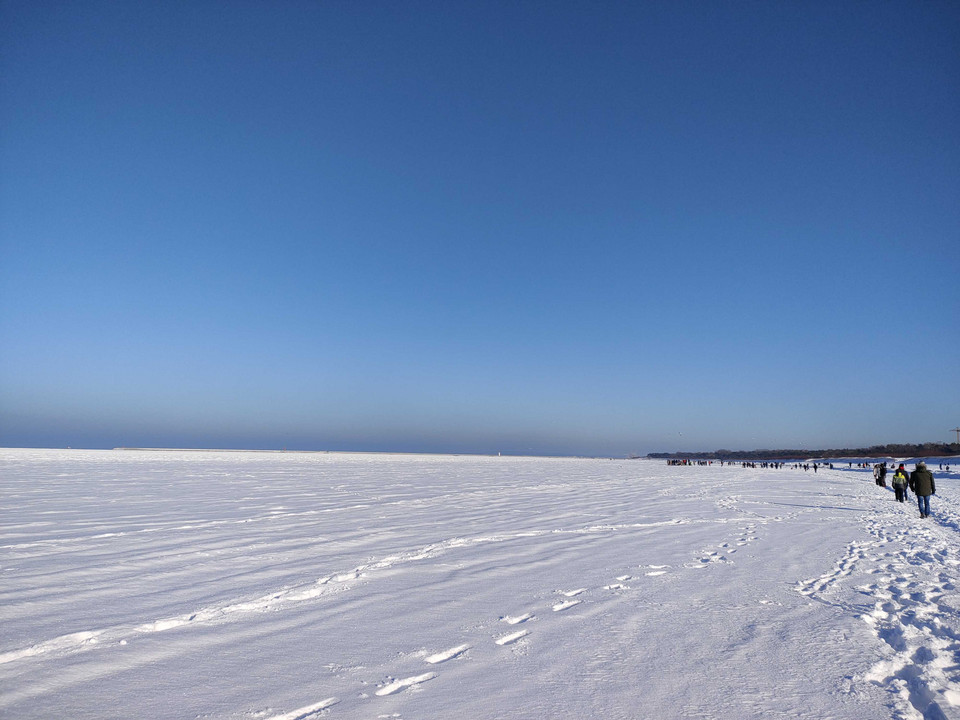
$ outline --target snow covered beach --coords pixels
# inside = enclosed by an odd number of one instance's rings
[[[313,718],[960,718],[960,478],[938,472],[932,519],[921,521],[914,503],[900,504],[864,470],[745,469],[738,466],[669,467],[661,461],[382,455],[0,450],[0,718],[172,718],[302,720]]]

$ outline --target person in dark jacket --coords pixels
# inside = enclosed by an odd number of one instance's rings
[[[901,503],[905,501],[907,493],[907,486],[909,481],[908,474],[903,464],[901,463],[892,478],[892,485],[896,496],[896,500]]]
[[[921,461],[916,464],[916,469],[911,473],[909,481],[910,489],[914,491],[918,499],[919,510],[922,518],[927,518],[930,514],[930,504],[929,499],[931,495],[935,494],[935,482],[932,474],[927,468],[924,462]]]

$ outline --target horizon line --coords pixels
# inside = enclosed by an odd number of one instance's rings
[[[486,452],[450,452],[428,451],[380,450],[312,450],[290,449],[228,448],[186,448],[164,447],[75,447],[71,446],[49,447],[14,447],[0,446],[0,450],[67,450],[113,452],[154,452],[243,453],[304,454],[414,455],[455,456],[532,458],[608,459],[612,460],[645,459],[645,456],[629,456],[558,454],[536,454],[501,452],[494,453]]]

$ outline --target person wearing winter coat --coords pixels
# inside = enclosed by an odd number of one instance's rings
[[[896,500],[901,503],[905,501],[907,493],[907,488],[909,480],[908,475],[903,464],[901,463],[893,476],[891,483],[896,495]]]
[[[909,480],[910,489],[914,491],[918,499],[919,510],[922,518],[930,517],[930,504],[929,499],[931,495],[935,494],[935,482],[932,474],[927,468],[924,461],[917,462],[916,468],[911,474]]]

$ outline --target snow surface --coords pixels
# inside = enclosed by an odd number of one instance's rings
[[[0,718],[305,719],[319,718],[836,718],[960,718],[960,496],[956,461],[950,476],[932,466],[938,485],[930,520],[874,484],[870,470],[745,469],[738,466],[670,467],[661,461],[324,454],[0,450]]]

